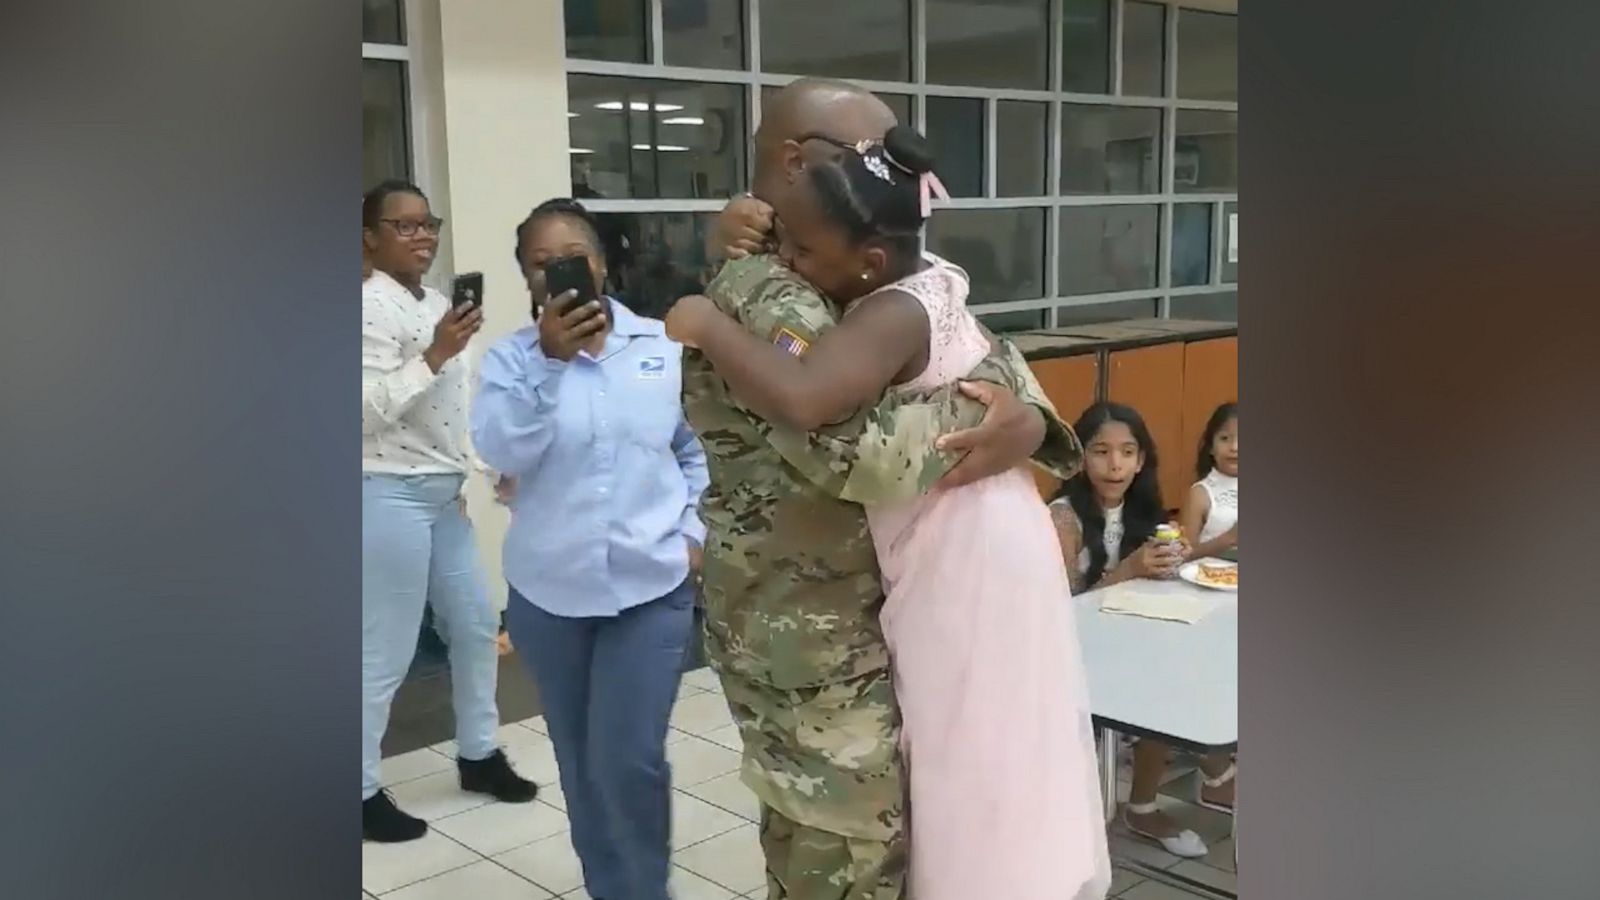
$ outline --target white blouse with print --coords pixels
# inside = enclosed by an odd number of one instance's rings
[[[432,340],[435,326],[449,308],[449,301],[438,291],[426,286],[420,299],[386,273],[374,272],[362,285],[362,472],[388,474],[466,474],[474,465],[467,439],[470,370],[466,351],[447,361],[436,375],[422,358]]]

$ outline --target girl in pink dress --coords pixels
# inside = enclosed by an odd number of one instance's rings
[[[891,653],[910,781],[910,891],[913,900],[1099,900],[1109,888],[1110,870],[1086,692],[1066,573],[1049,513],[1028,473],[1020,469],[963,487],[938,491],[907,503],[866,508],[888,594],[881,616]],[[684,297],[668,316],[668,335],[702,351],[744,404],[773,423],[813,430],[876,403],[886,391],[922,391],[960,380],[991,351],[989,338],[966,308],[969,279],[959,267],[917,250],[931,192],[941,192],[922,136],[898,126],[880,143],[845,147],[837,159],[808,167],[777,213],[782,255],[790,267],[847,310],[841,322],[807,346],[763,342],[702,297]]]

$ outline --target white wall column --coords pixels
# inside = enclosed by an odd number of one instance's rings
[[[570,194],[563,8],[559,0],[428,0],[437,11],[440,38],[449,215],[454,272],[480,271],[485,274],[485,326],[472,348],[475,360],[496,340],[531,323],[528,295],[513,257],[514,229],[533,207],[544,200]],[[486,479],[475,478],[468,494],[492,596],[503,607],[505,597],[500,558],[508,514],[494,502]]]

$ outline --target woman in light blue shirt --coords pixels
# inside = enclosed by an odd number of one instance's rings
[[[497,343],[485,356],[471,414],[471,438],[481,458],[512,483],[503,568],[510,587],[506,629],[539,688],[588,893],[597,900],[666,900],[670,846],[670,777],[663,747],[693,624],[694,583],[705,533],[696,508],[708,480],[704,451],[684,420],[681,405],[681,347],[665,337],[663,323],[641,317],[601,293],[606,271],[594,221],[577,202],[560,198],[542,204],[518,227],[516,254],[536,309],[537,322]],[[541,267],[551,259],[585,255],[602,299],[581,310],[560,314],[573,292],[549,299]]]

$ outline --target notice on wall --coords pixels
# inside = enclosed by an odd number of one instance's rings
[[[1227,261],[1231,264],[1237,264],[1238,260],[1238,213],[1229,213],[1227,232]]]

